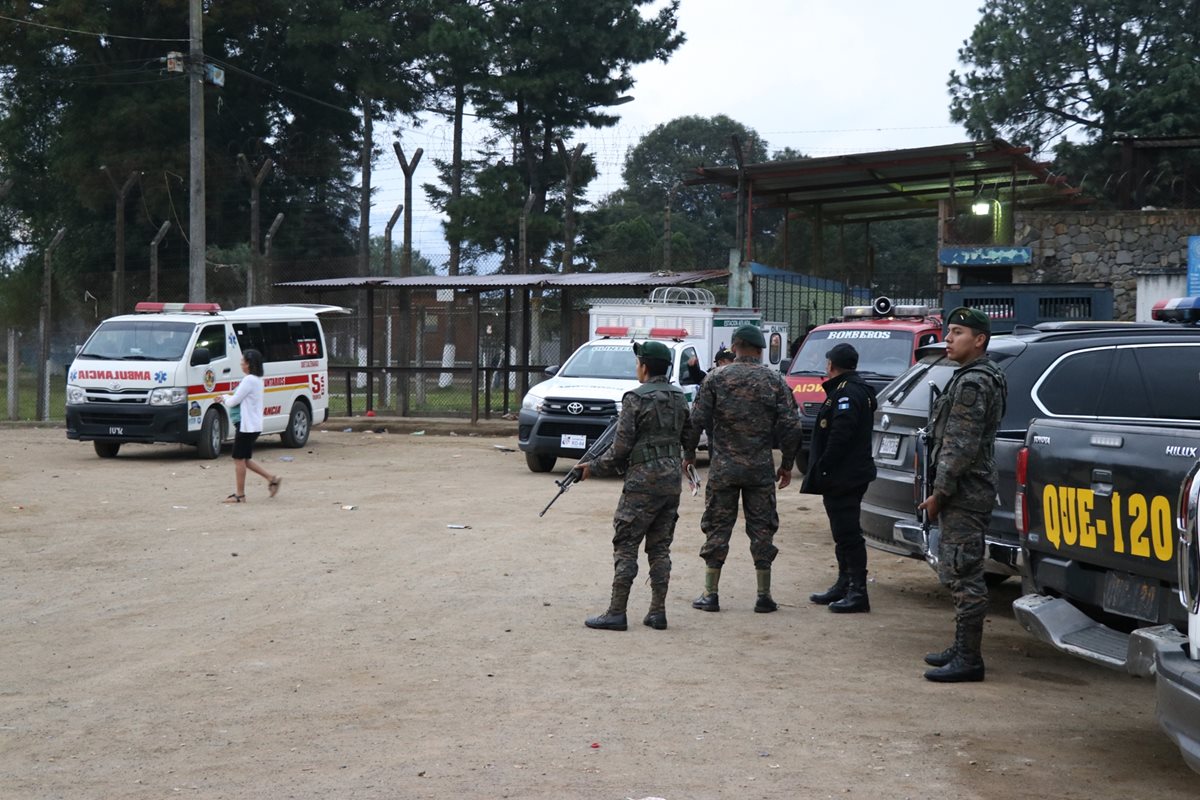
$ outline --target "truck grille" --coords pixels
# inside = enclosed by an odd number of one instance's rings
[[[141,404],[146,404],[148,401],[149,389],[129,389],[116,391],[94,388],[86,389],[88,403]]]
[[[802,408],[802,413],[806,416],[815,416],[818,414],[823,403],[817,402],[804,402]]]
[[[589,443],[599,436],[607,425],[599,422],[582,424],[569,422],[547,422],[539,425],[538,432],[541,436],[557,437],[566,434],[587,434],[589,438]]]
[[[124,413],[120,414],[107,413],[100,411],[89,410],[81,412],[80,417],[81,423],[85,425],[116,426],[122,426],[128,429],[143,427],[150,428],[153,423],[153,413],[137,414]]]
[[[543,411],[547,413],[584,417],[610,417],[617,414],[616,403],[611,400],[582,400],[571,398],[546,398],[543,402]],[[575,403],[582,407],[574,410],[570,407]]]

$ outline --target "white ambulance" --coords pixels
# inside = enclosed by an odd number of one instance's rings
[[[302,447],[307,443],[311,426],[326,420],[328,401],[328,363],[320,313],[349,313],[335,306],[259,306],[224,312],[214,303],[138,303],[135,314],[113,317],[101,323],[79,350],[67,374],[66,414],[68,439],[93,442],[97,455],[111,459],[125,443],[178,442],[197,446],[201,458],[217,458],[223,443],[231,440],[235,432],[224,406],[212,402],[217,395],[231,392],[242,379],[242,350],[257,349],[263,356],[264,382],[263,434],[280,433],[285,446]]]

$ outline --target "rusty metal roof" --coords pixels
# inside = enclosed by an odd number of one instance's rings
[[[702,270],[685,272],[654,271],[650,272],[575,273],[561,274],[554,273],[517,275],[505,274],[458,276],[415,276],[404,278],[370,277],[350,277],[276,283],[278,287],[333,291],[368,288],[391,289],[449,289],[454,288],[481,291],[512,288],[557,287],[656,286],[684,285],[728,279],[728,270]]]
[[[1048,165],[1031,159],[1028,148],[1013,145],[1000,139],[937,146],[745,165],[743,174],[753,204],[758,207],[781,207],[817,215],[829,222],[860,222],[937,216],[939,201],[953,198],[967,204],[976,199],[1014,202],[1019,207],[1058,205],[1081,202],[1080,189],[1067,185],[1065,176],[1053,174]],[[740,171],[735,167],[698,167],[694,178],[685,181],[687,185],[720,184],[737,188]]]

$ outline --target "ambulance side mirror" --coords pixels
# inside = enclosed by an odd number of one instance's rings
[[[210,364],[211,359],[209,349],[202,347],[196,347],[193,352],[190,362],[190,366],[197,366]]]

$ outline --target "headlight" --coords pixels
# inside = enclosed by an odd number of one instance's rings
[[[87,399],[86,390],[81,387],[68,384],[66,394],[66,402],[70,405],[87,404]]]
[[[183,387],[165,387],[152,390],[149,401],[151,405],[171,405],[183,403],[186,399],[186,389]]]
[[[542,410],[543,398],[534,394],[531,392],[526,395],[522,402],[522,409],[541,413],[539,412]]]

